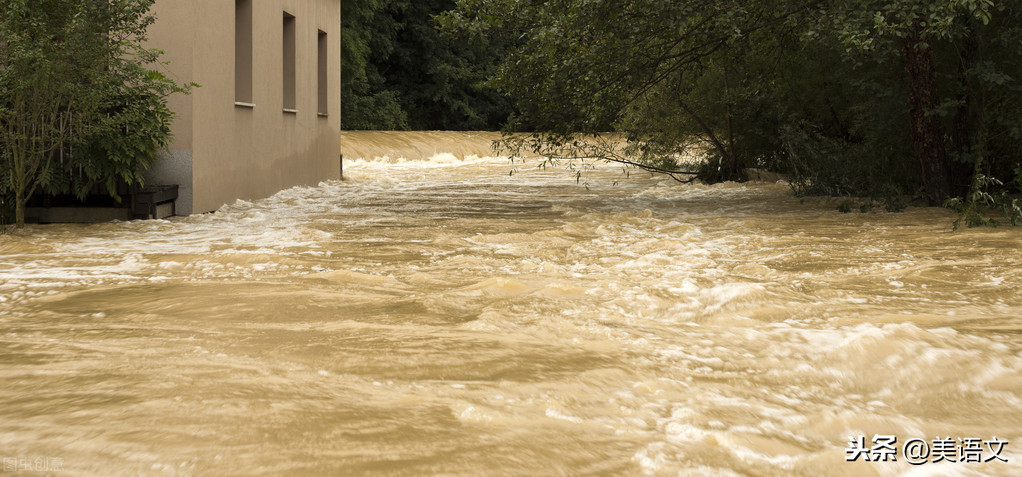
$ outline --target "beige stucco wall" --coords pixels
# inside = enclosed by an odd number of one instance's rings
[[[235,0],[157,0],[153,8],[158,20],[150,29],[150,45],[165,50],[166,72],[179,81],[199,83],[190,95],[176,95],[168,102],[178,116],[172,131],[175,137],[170,154],[152,170],[151,183],[177,183],[182,186],[178,214],[209,212],[238,199],[258,199],[295,185],[309,185],[339,177],[340,83],[340,0],[253,0],[253,109],[235,105],[234,20]],[[283,112],[283,35],[282,20],[284,10],[296,18],[297,114]],[[327,32],[329,115],[320,117],[317,106],[318,30]]]

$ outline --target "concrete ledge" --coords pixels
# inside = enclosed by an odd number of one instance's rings
[[[152,219],[162,219],[176,215],[175,214],[175,206],[174,202],[168,202],[155,205],[155,215]]]
[[[43,224],[56,223],[100,223],[114,221],[126,221],[135,219],[130,208],[96,207],[27,207],[26,212],[26,222]],[[152,212],[145,218],[152,219],[164,219],[175,215],[175,209],[173,201],[153,205]]]
[[[43,223],[95,223],[108,222],[116,220],[126,221],[131,219],[130,209],[126,208],[71,207],[52,207],[48,208],[38,207],[29,207],[25,209],[26,217],[26,222]]]
[[[131,218],[136,219],[157,219],[176,214],[174,203],[178,196],[178,191],[179,187],[176,185],[157,185],[153,186],[146,186],[133,193],[130,200]],[[163,208],[162,216],[160,206],[164,204],[169,204],[169,209]]]

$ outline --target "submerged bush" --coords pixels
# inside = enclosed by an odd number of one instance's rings
[[[899,211],[907,206],[906,195],[917,181],[914,170],[903,160],[899,160],[894,151],[884,150],[868,143],[855,143],[818,134],[805,127],[782,129],[781,138],[786,153],[777,159],[776,167],[789,176],[789,183],[796,196],[821,196],[854,197],[865,199],[859,208],[867,212],[877,202],[889,211]]]
[[[981,169],[982,162],[977,161],[976,170],[973,175],[973,183],[967,196],[950,198],[945,202],[944,206],[957,212],[960,216],[952,224],[954,230],[958,230],[963,224],[970,228],[974,227],[989,226],[995,227],[1001,224],[999,220],[989,216],[998,212],[1002,214],[1007,224],[1014,226],[1022,225],[1022,200],[1009,194],[1009,188],[1001,181],[995,177],[985,175]],[[1014,183],[1016,192],[1022,192],[1022,166],[1015,169]]]

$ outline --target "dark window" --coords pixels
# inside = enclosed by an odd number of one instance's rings
[[[236,0],[235,50],[235,101],[241,103],[253,103],[253,19],[252,0]]]
[[[324,115],[328,114],[329,101],[328,88],[328,40],[327,33],[320,30],[318,33],[318,59],[317,63],[318,67],[317,81],[318,87],[318,113]]]
[[[294,16],[284,12],[283,17],[283,108],[291,112],[296,111],[296,22]]]

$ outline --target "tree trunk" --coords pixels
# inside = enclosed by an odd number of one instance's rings
[[[733,121],[733,110],[731,98],[731,91],[727,64],[724,69],[725,96],[727,116],[727,130],[728,152],[722,156],[721,173],[723,180],[734,180],[739,181],[743,179],[739,169],[738,159],[735,147]]]
[[[24,190],[17,190],[15,194],[15,228],[23,228],[25,225],[25,208],[27,200],[24,196]]]
[[[915,156],[920,163],[923,184],[931,206],[940,206],[950,194],[950,170],[944,142],[945,131],[940,119],[933,112],[937,106],[938,100],[936,81],[937,77],[932,46],[922,39],[919,26],[903,42],[903,53],[906,63],[911,111],[910,127]]]
[[[985,94],[983,86],[976,87],[971,80],[970,71],[983,59],[978,31],[980,27],[978,19],[971,18],[969,31],[963,39],[958,70],[958,78],[960,85],[959,99],[961,103],[952,122],[952,146],[961,158],[957,161],[951,161],[951,190],[954,195],[964,195],[968,193],[972,183],[976,163],[985,151],[986,143],[985,118]]]

